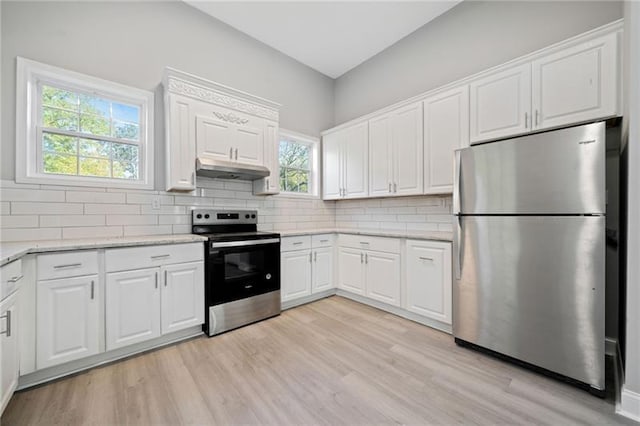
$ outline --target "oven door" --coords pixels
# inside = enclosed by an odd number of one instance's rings
[[[208,307],[266,293],[280,289],[280,242],[278,238],[260,240],[224,242],[217,243],[212,241],[209,246],[209,256],[207,264],[207,295]]]

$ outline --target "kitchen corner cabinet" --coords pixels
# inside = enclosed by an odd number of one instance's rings
[[[195,166],[196,159],[195,128],[191,122],[193,118],[193,108],[189,99],[181,95],[165,93],[165,129],[167,136],[165,155],[166,159],[166,190],[192,191],[196,189]]]
[[[452,290],[451,255],[451,244],[444,242],[417,240],[406,240],[406,289],[403,307],[409,311],[448,325],[452,324]]]
[[[334,288],[333,267],[334,262],[333,235],[329,234],[320,234],[322,235],[287,237],[283,238],[281,244],[281,302],[286,302],[319,293]]]
[[[398,109],[378,117],[369,120],[369,196],[417,195],[423,193],[423,145],[422,104],[418,102]]]
[[[452,193],[453,189],[454,162],[454,151],[469,146],[469,89],[467,85],[437,94],[428,98],[423,102],[424,118],[424,194],[431,194]]]
[[[204,320],[204,285],[203,246],[200,242],[186,244],[115,249],[107,250],[105,254],[106,276],[106,350],[112,350],[159,337],[165,334],[202,324]]]
[[[0,302],[0,416],[17,387],[19,374],[19,337],[18,292],[16,291]]]
[[[323,199],[328,200],[356,198],[362,198],[368,196],[368,122],[362,122],[323,136]]]
[[[265,178],[253,181],[253,191],[254,195],[274,195],[280,193],[279,180],[280,171],[279,160],[279,127],[277,122],[269,121],[265,121],[264,140],[264,164],[270,171],[270,175]]]

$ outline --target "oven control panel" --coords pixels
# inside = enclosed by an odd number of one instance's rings
[[[258,222],[256,210],[226,210],[204,209],[194,209],[192,212],[192,225],[222,225],[245,224],[257,224]]]

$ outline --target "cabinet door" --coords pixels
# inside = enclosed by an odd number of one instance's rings
[[[618,71],[617,48],[617,33],[608,35],[545,57],[533,62],[532,68],[533,78],[533,100],[534,128],[542,129],[614,116],[617,112],[617,90]]]
[[[0,416],[8,403],[16,388],[18,383],[19,371],[19,346],[18,337],[19,327],[18,320],[19,320],[17,303],[18,293],[14,292],[11,296],[7,297],[0,305]]]
[[[242,126],[238,126],[236,130],[235,143],[234,160],[241,163],[263,165],[263,129],[255,127]]]
[[[531,64],[527,64],[501,71],[470,83],[470,143],[493,139],[497,139],[527,132],[531,129]]]
[[[113,273],[107,273],[106,284],[106,343],[107,351],[147,340],[160,336],[161,332],[160,289],[159,268],[151,268]]]
[[[264,150],[263,155],[264,164],[270,171],[270,176],[265,178],[254,181],[253,186],[254,195],[270,195],[279,193],[279,141],[278,122],[265,121],[264,132]]]
[[[281,253],[281,273],[282,277],[281,284],[281,300],[284,302],[306,296],[311,294],[311,250],[301,250]]]
[[[394,113],[392,120],[392,141],[393,151],[392,155],[394,163],[393,193],[397,195],[411,195],[422,194],[423,190],[423,124],[422,103],[416,103],[401,109]]]
[[[353,126],[344,131],[344,181],[345,194],[344,198],[353,198],[366,197],[368,194],[368,123],[364,122]]]
[[[98,275],[64,278],[37,282],[37,316],[36,323],[37,345],[37,368],[40,369],[93,355],[99,352],[100,323],[99,318],[99,302]]]
[[[341,199],[342,177],[341,134],[337,132],[323,136],[322,142],[323,164],[323,171],[322,175],[323,185],[323,200]]]
[[[326,248],[318,248],[313,250],[312,281],[312,294],[334,288],[333,277],[333,248],[328,247]]]
[[[400,270],[400,257],[398,254],[369,251],[365,253],[366,277],[366,296],[394,306],[400,306],[400,283],[401,279]]]
[[[364,264],[364,251],[343,247],[339,247],[338,252],[338,286],[339,288],[356,294],[365,295]]]
[[[469,146],[469,93],[468,86],[463,86],[434,96],[424,101],[424,188],[426,194],[447,193],[452,193],[453,187],[453,172],[454,150]]]
[[[186,98],[173,94],[168,94],[168,105],[164,105],[168,110],[166,122],[166,132],[167,136],[166,145],[166,185],[167,191],[174,190],[194,190],[196,186],[195,183],[195,168],[196,150],[194,129],[191,121],[193,116],[190,106],[190,101]]]
[[[391,118],[390,114],[384,116],[375,118],[369,121],[369,196],[388,196],[392,195],[393,187],[391,140],[391,130],[390,126]]]
[[[404,307],[410,311],[441,322],[447,324],[452,324],[452,303],[451,248],[451,244],[425,241],[414,241],[408,240],[407,245],[406,278],[406,298]]]
[[[235,136],[236,138],[235,126],[229,122],[206,116],[196,116],[196,135],[197,155],[220,159],[226,161],[233,161],[234,151],[236,144]]]
[[[161,332],[164,334],[203,324],[205,308],[204,299],[204,263],[200,261],[166,266],[161,268],[162,280],[161,303]]]

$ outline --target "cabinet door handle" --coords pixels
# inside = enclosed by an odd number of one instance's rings
[[[59,265],[54,266],[54,270],[55,269],[74,268],[82,266],[82,263],[75,263],[71,264],[67,264]]]
[[[529,113],[525,112],[525,128],[526,128],[530,127],[528,125],[528,114]]]
[[[428,257],[419,257],[419,259],[424,260],[432,261],[435,259]]]
[[[535,125],[537,128],[539,121],[539,112],[536,108],[535,115]]]
[[[233,147],[230,148],[229,158],[232,159],[233,159]]]
[[[151,256],[149,257],[153,260],[157,260],[161,259],[168,258],[172,255],[169,254],[165,254],[161,255],[157,255]]]
[[[361,252],[360,261],[361,259],[361,265],[364,261],[364,253]]]
[[[394,185],[394,193],[397,193],[397,183],[394,182],[393,187]]]
[[[369,242],[364,241],[360,241],[360,244],[365,245],[367,245],[368,247],[369,243]]]
[[[270,188],[269,179],[268,177],[266,180],[266,188],[268,189]]]
[[[5,331],[0,332],[0,334],[4,334],[8,337],[12,336],[11,335],[11,312],[13,311],[8,310],[5,315],[1,316],[0,317],[1,318],[5,318],[6,320],[6,327]]]
[[[319,241],[322,243],[324,243],[330,241],[328,239],[324,239]]]
[[[20,276],[13,277],[6,282],[10,283],[15,283],[21,280],[24,276],[25,275],[18,275]]]
[[[365,253],[365,264],[368,264],[368,253]]]
[[[192,185],[195,185],[195,172],[192,172],[191,177],[191,181]]]
[[[297,242],[294,242],[293,245],[300,245],[304,243],[301,241]]]
[[[95,283],[93,279],[91,282],[90,295],[90,299],[93,300],[94,300],[94,291]]]
[[[309,262],[311,263],[313,259],[312,255],[313,256],[312,252],[310,252],[309,257]]]
[[[155,287],[157,290],[158,286],[158,272],[155,272]]]
[[[391,193],[392,191],[392,184],[393,183],[389,182],[388,187],[388,192]]]
[[[165,270],[164,273],[164,285],[166,288],[168,284],[167,279],[167,272],[169,271]]]
[[[317,262],[317,252],[314,252],[314,262]]]
[[[235,160],[239,159],[238,158],[238,148],[236,148],[235,151]]]

